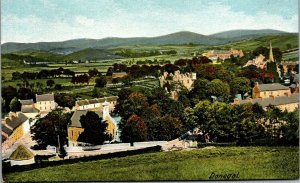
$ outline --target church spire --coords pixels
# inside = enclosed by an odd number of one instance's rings
[[[270,46],[269,57],[269,61],[274,62],[273,54],[271,40],[270,42]]]

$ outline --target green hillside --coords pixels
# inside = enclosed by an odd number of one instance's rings
[[[219,174],[229,174],[231,173],[238,174],[237,180],[254,179],[295,179],[299,178],[299,147],[293,147],[218,147],[211,149],[197,149],[189,151],[183,151],[163,152],[153,153],[101,160],[85,162],[81,162],[74,164],[62,165],[32,170],[23,172],[19,172],[4,174],[3,179],[8,182],[20,182],[67,181],[71,182],[76,181],[140,181],[189,180],[208,180],[212,173]],[[212,180],[216,180],[214,177]]]
[[[216,46],[219,48],[227,49],[231,48],[240,49],[247,51],[250,51],[255,49],[256,47],[261,46],[269,47],[270,41],[272,42],[272,47],[275,48],[280,48],[281,51],[287,50],[287,44],[291,44],[292,46],[292,48],[294,48],[298,47],[298,34],[290,34],[286,35],[280,35],[266,36],[258,38],[240,41],[239,41],[232,43],[227,44],[220,46]]]
[[[123,58],[120,56],[116,55],[113,53],[106,50],[100,49],[95,49],[89,48],[87,49],[86,49],[76,52],[63,56],[63,59],[66,60],[103,60],[114,59]]]

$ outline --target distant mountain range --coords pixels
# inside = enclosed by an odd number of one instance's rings
[[[235,30],[223,32],[218,33],[210,35],[204,35],[192,32],[184,31],[174,33],[166,35],[155,37],[142,37],[124,38],[112,37],[100,39],[77,39],[59,42],[49,42],[27,43],[17,43],[11,42],[5,43],[1,45],[1,49],[2,53],[8,53],[17,51],[28,50],[33,50],[46,51],[54,53],[63,54],[68,54],[85,49],[89,48],[100,49],[112,48],[120,46],[141,45],[154,45],[177,44],[189,44],[189,43],[205,45],[220,45],[236,41],[247,39],[252,39],[270,35],[297,34],[295,33],[290,33],[276,30],[268,29],[261,30]]]

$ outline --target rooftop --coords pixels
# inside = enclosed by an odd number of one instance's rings
[[[11,129],[6,126],[7,125],[2,124],[2,132],[6,133],[8,136],[13,132]],[[4,141],[4,140],[3,139],[3,141]]]
[[[98,98],[87,100],[82,100],[76,101],[76,104],[80,106],[92,104],[99,103],[103,103],[105,102],[105,98],[108,102],[117,101],[118,97],[116,96],[109,96],[111,97],[102,98]]]
[[[37,102],[42,101],[54,101],[54,94],[44,94],[42,95],[36,95],[36,100]]]
[[[252,103],[257,103],[261,105],[262,107],[266,107],[270,105],[278,106],[281,105],[296,103],[299,103],[299,94],[297,93],[293,93],[295,94],[291,94],[291,96],[280,96],[276,97],[273,99],[272,97],[260,99],[252,99]],[[251,101],[247,100],[241,100],[241,104],[249,103]]]
[[[39,111],[39,110],[31,106],[22,106],[21,108],[21,112],[24,113],[38,113]]]
[[[269,91],[284,90],[289,90],[289,87],[283,85],[278,83],[272,83],[270,84],[259,84],[258,86],[261,92],[262,91]]]
[[[27,120],[29,119],[22,113],[18,113],[18,116],[16,117],[12,117],[12,119],[6,118],[6,121],[7,125],[8,125],[14,129],[21,125],[21,124]]]
[[[34,154],[27,148],[22,144],[20,145],[19,145],[15,151],[10,155],[9,159],[14,160],[20,161],[21,160],[28,160],[33,158],[34,156]]]
[[[89,111],[87,110],[76,110],[73,114],[71,118],[71,124],[69,126],[82,128],[80,120],[80,117],[83,115],[87,115],[85,114]],[[103,117],[103,115],[101,111],[95,111],[95,112],[99,117]]]
[[[34,99],[29,99],[27,100],[19,100],[22,105],[32,105],[34,103],[33,100]]]

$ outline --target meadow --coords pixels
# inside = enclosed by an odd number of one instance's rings
[[[190,150],[151,153],[147,154],[130,156],[119,158],[115,158],[104,160],[99,160],[44,168],[21,172],[16,172],[3,175],[3,179],[7,182],[23,182],[62,181],[149,181],[154,180],[158,181],[169,180],[225,180],[217,178],[209,179],[212,174],[234,174],[239,175],[235,178],[239,180],[260,179],[295,179],[299,178],[299,147],[218,147],[210,149],[206,148]]]

